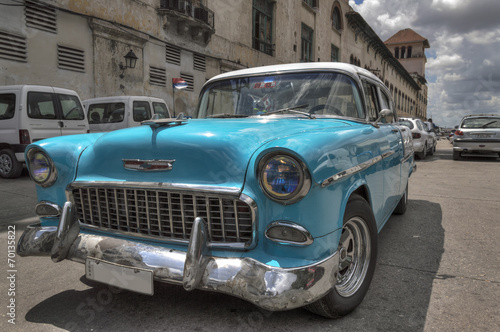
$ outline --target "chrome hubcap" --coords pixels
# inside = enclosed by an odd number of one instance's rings
[[[339,272],[337,278],[337,283],[335,287],[339,295],[343,297],[347,297],[351,296],[357,292],[361,286],[365,278],[369,263],[371,253],[370,249],[371,241],[368,228],[365,221],[359,217],[352,218],[344,225],[338,249],[339,253]]]
[[[6,174],[11,171],[12,166],[12,162],[8,156],[6,155],[0,155],[0,173]]]

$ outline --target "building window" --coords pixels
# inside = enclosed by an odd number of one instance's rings
[[[404,59],[405,57],[406,46],[405,48],[404,45],[401,49],[401,58]]]
[[[80,72],[85,72],[85,65],[84,50],[81,50],[73,48],[60,45],[57,45],[57,60],[58,68],[68,70]]]
[[[316,8],[318,7],[317,4],[317,0],[303,0],[304,4],[305,3],[312,8]]]
[[[334,5],[334,7],[332,13],[332,24],[335,29],[340,30],[342,29],[342,17],[341,10],[340,10],[338,2],[337,1]]]
[[[335,45],[331,44],[331,62],[339,62],[339,50]]]
[[[186,82],[188,86],[183,90],[187,91],[194,91],[194,77],[192,74],[182,73],[181,71],[180,76],[185,82]]]
[[[196,70],[204,72],[206,71],[206,58],[205,56],[200,54],[194,53],[193,56],[193,68]]]
[[[407,58],[411,58],[412,56],[412,46],[408,46],[407,51]]]
[[[395,58],[398,59],[399,59],[399,47],[396,47],[395,50]]]
[[[304,62],[312,62],[313,60],[313,29],[303,23],[302,22],[301,41],[301,61]]]
[[[253,0],[253,32],[252,30],[253,38],[253,48],[272,56],[273,55],[272,38],[273,12],[273,8],[274,2],[269,0]]]
[[[350,56],[350,64],[354,64],[354,58],[352,54]]]
[[[41,3],[39,1],[27,0],[25,2],[25,11],[26,25],[29,27],[53,33],[57,33],[57,17],[56,10],[52,6]]]
[[[170,44],[166,44],[166,62],[169,63],[179,65],[181,64],[181,50],[180,48]]]
[[[26,37],[12,34],[4,31],[0,31],[0,58],[16,61],[23,62],[27,62],[27,42]]]
[[[167,76],[166,73],[166,68],[165,68],[150,66],[150,72],[149,83],[153,85],[157,85],[161,86],[166,87],[166,80]]]

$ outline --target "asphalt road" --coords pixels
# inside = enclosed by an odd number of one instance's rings
[[[375,275],[368,294],[358,309],[349,316],[336,320],[325,319],[302,309],[282,312],[266,312],[242,300],[224,295],[201,291],[185,292],[182,287],[155,283],[155,295],[151,297],[124,291],[116,292],[103,285],[91,284],[84,278],[84,265],[67,261],[55,264],[47,257],[14,257],[14,266],[9,266],[8,231],[14,228],[17,240],[27,224],[36,222],[34,207],[36,200],[35,186],[26,174],[15,180],[0,180],[0,261],[0,331],[276,331],[500,331],[500,159],[477,158],[452,161],[451,144],[446,141],[439,141],[437,153],[425,160],[417,160],[418,170],[410,180],[408,209],[405,215],[392,217],[379,235],[379,255]],[[15,325],[10,323],[9,313],[12,299],[15,299]],[[14,289],[15,297],[8,293]]]

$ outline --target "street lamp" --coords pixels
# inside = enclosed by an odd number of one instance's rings
[[[136,63],[138,58],[132,50],[131,50],[124,56],[125,60],[125,65],[122,65],[124,64],[120,62],[120,68],[122,71],[120,75],[120,78],[124,79],[124,73],[125,69],[130,68],[135,68]]]

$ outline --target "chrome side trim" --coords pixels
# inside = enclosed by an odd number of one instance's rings
[[[362,171],[379,162],[383,159],[383,156],[378,156],[376,157],[371,159],[365,162],[338,173],[324,180],[321,184],[322,187],[325,187],[329,185],[334,182],[338,181],[344,178]]]
[[[238,187],[224,187],[175,183],[155,182],[139,182],[117,181],[76,181],[71,183],[66,190],[66,194],[67,198],[72,189],[93,186],[98,186],[104,188],[118,188],[145,189],[156,190],[154,189],[174,190],[191,191],[203,193],[207,193],[220,194],[225,196],[229,195],[238,196],[242,189]]]

